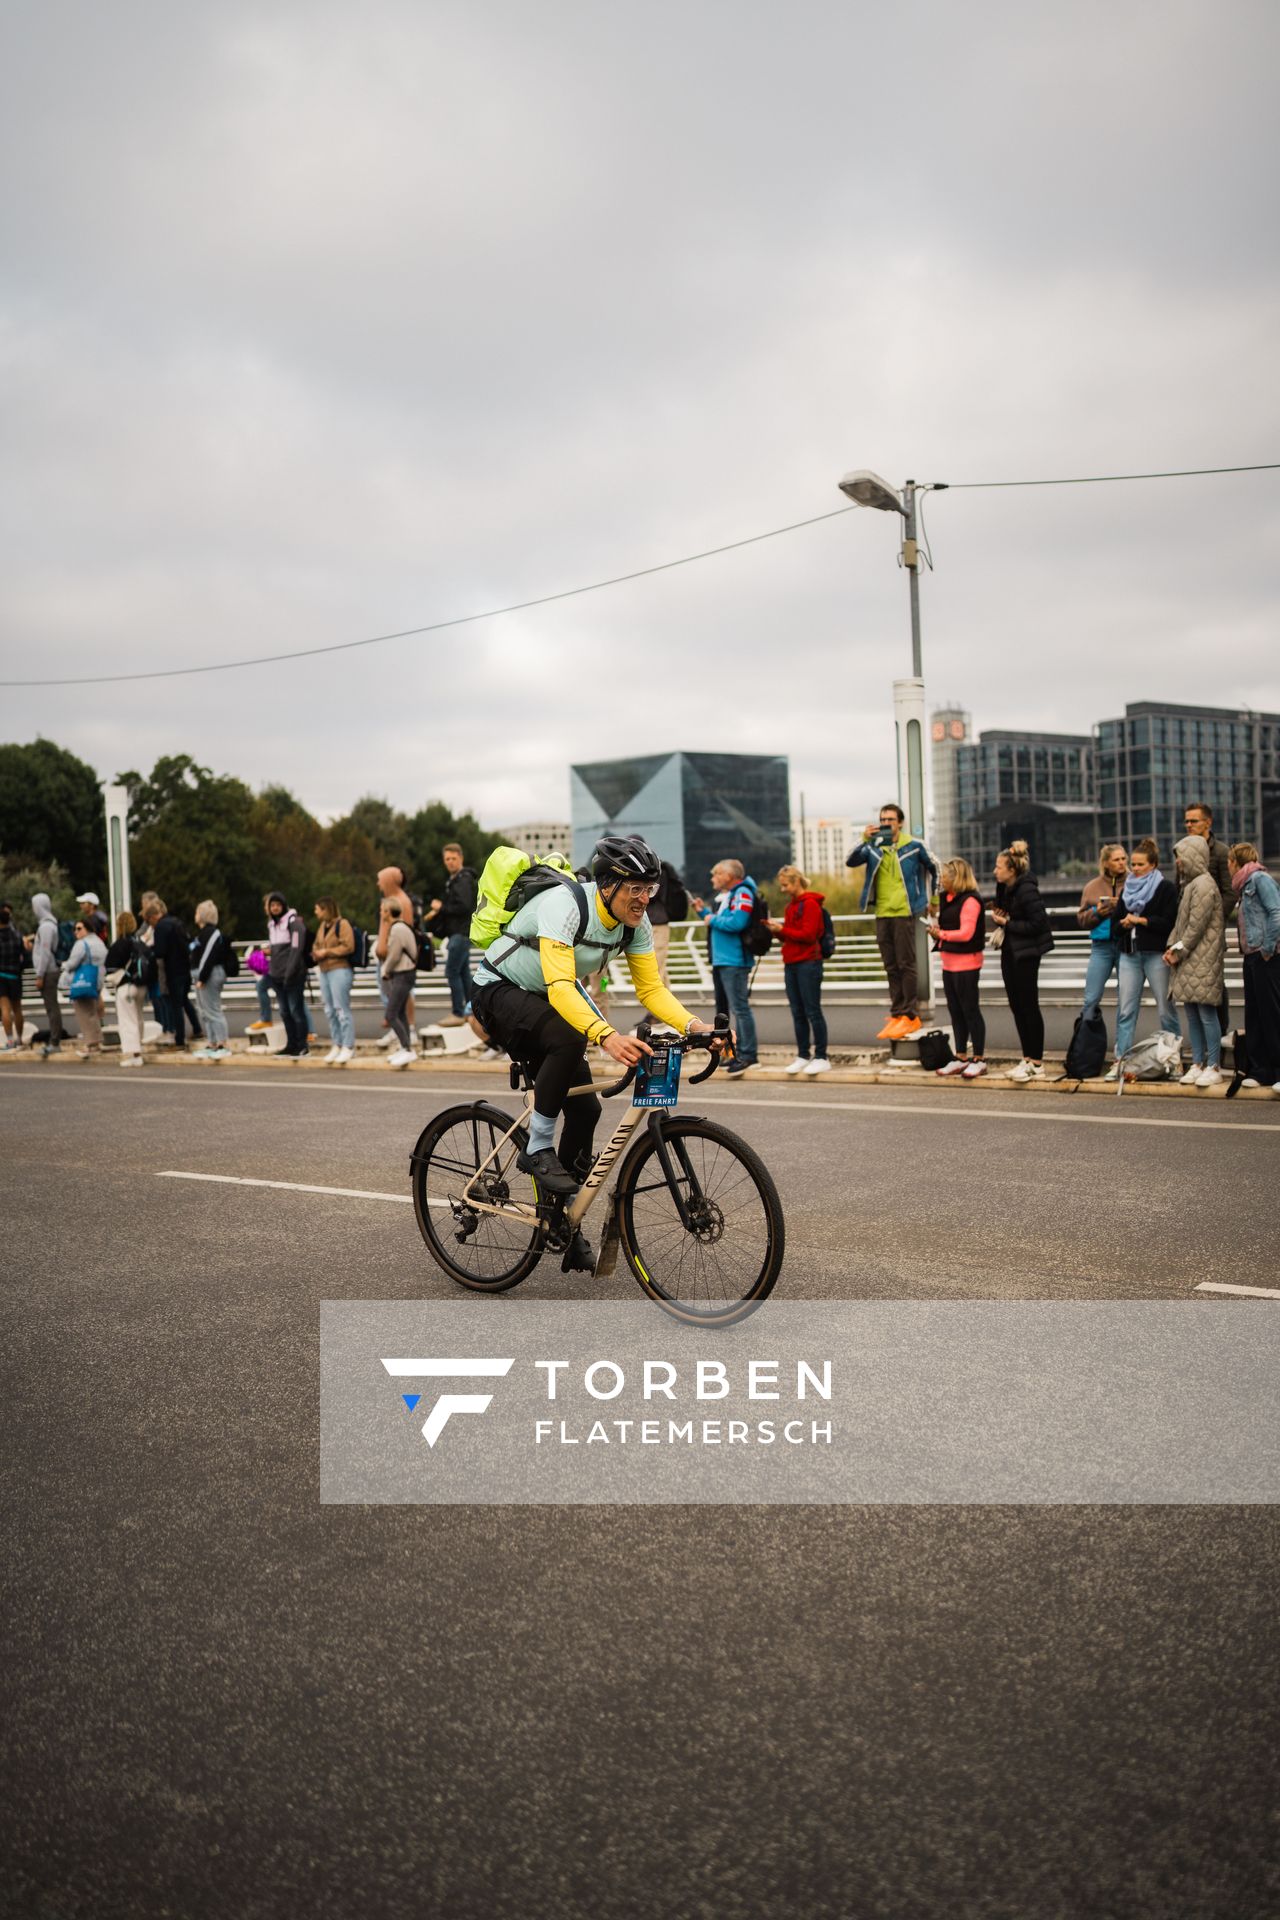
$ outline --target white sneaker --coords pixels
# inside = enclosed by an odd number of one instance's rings
[[[394,1047],[398,1047],[399,1044],[394,1031],[389,1030],[386,1034],[381,1037],[377,1043],[378,1047],[382,1050],[386,1050]]]
[[[987,1075],[987,1068],[984,1059],[972,1059],[966,1063],[963,1072],[963,1077],[967,1080],[972,1080]]]
[[[413,1053],[408,1049],[400,1048],[389,1056],[387,1064],[391,1069],[404,1069],[412,1064],[414,1057]]]
[[[1202,1068],[1198,1063],[1193,1063],[1180,1078],[1178,1084],[1185,1086],[1198,1084],[1199,1078]]]
[[[331,1065],[337,1060],[340,1049],[335,1043],[324,1057],[322,1064]]]
[[[1008,1078],[1015,1082],[1024,1084],[1033,1080],[1044,1079],[1044,1069],[1042,1064],[1032,1062],[1025,1058],[1020,1064],[1009,1073]]]
[[[956,1077],[964,1073],[967,1063],[965,1059],[956,1057],[945,1065],[935,1071],[936,1077],[942,1078],[949,1077]]]
[[[1223,1074],[1219,1068],[1211,1066],[1205,1066],[1199,1073],[1195,1084],[1201,1088],[1209,1088],[1221,1084],[1223,1079]]]
[[[481,1062],[496,1062],[504,1057],[500,1049],[490,1046],[477,1053],[474,1057]]]
[[[795,1075],[806,1071],[810,1063],[804,1056],[797,1056],[785,1067],[785,1072],[789,1075]]]
[[[337,1066],[345,1066],[353,1057],[354,1049],[344,1046],[337,1050],[334,1057],[333,1064]]]
[[[1259,1089],[1261,1084],[1256,1078],[1250,1077],[1244,1077],[1241,1082],[1241,1087],[1244,1089],[1255,1090]]]
[[[830,1071],[832,1065],[827,1057],[818,1057],[805,1064],[804,1071],[806,1077],[814,1077]]]
[[[1122,1068],[1120,1062],[1115,1062],[1109,1070],[1103,1077],[1104,1081],[1114,1083],[1121,1079],[1122,1075]]]

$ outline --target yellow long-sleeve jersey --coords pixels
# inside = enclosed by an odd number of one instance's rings
[[[544,938],[539,940],[539,954],[550,1005],[576,1030],[583,1033],[591,1043],[598,1043],[617,1030],[597,1012],[574,975],[574,949],[561,942]],[[639,1000],[654,1018],[684,1033],[696,1017],[687,1011],[663,983],[653,952],[634,954],[628,951],[625,957]]]

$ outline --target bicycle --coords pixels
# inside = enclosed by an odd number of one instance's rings
[[[617,1176],[594,1273],[598,1279],[614,1274],[619,1248],[640,1288],[660,1307],[685,1323],[725,1325],[744,1318],[772,1292],[786,1249],[784,1217],[774,1182],[755,1150],[728,1129],[699,1115],[675,1115],[682,1056],[697,1048],[711,1052],[709,1065],[687,1083],[698,1086],[714,1073],[720,1058],[712,1043],[725,1029],[718,1021],[717,1033],[657,1038],[645,1025],[638,1032],[655,1050],[642,1064],[639,1092],[572,1198],[539,1193],[537,1178],[516,1168],[534,1103],[529,1071],[518,1061],[511,1066],[511,1091],[525,1093],[524,1109],[515,1117],[484,1100],[445,1110],[424,1128],[409,1159],[414,1206],[420,1231],[436,1263],[463,1287],[488,1294],[509,1291],[530,1275],[546,1253],[564,1253],[631,1141]],[[569,1097],[593,1093],[605,1099],[621,1094],[637,1079],[634,1065],[612,1086],[573,1088]]]

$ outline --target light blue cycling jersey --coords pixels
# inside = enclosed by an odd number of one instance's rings
[[[577,944],[578,902],[571,888],[559,884],[540,893],[520,908],[486,953],[473,974],[478,987],[501,977],[530,992],[546,996],[548,991],[537,946],[513,945],[509,935],[552,940],[564,945],[574,945],[574,974],[581,980],[600,970],[610,955],[620,953],[625,929],[621,923],[606,924],[601,917],[599,888],[592,882],[583,882],[588,910],[582,945]],[[652,928],[647,913],[633,934],[626,952],[635,956],[654,952]]]

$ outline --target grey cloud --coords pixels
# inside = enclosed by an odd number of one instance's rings
[[[652,8],[631,17],[593,7],[242,7],[164,13],[128,5],[44,10],[25,19],[0,101],[7,194],[0,208],[0,367],[9,462],[0,484],[4,677],[42,657],[53,672],[181,663],[334,642],[568,587],[837,506],[834,481],[849,464],[951,480],[1265,459],[1280,446],[1275,389],[1274,128],[1266,75],[1277,28],[1269,7],[977,8]],[[888,682],[907,667],[906,594],[889,519],[859,514],[701,566],[483,627],[236,676],[6,697],[6,733],[51,732],[109,772],[182,747],[255,780],[281,777],[330,812],[371,786],[409,804],[436,793],[491,819],[565,810],[567,761],[604,744],[787,750],[812,812],[873,803],[892,778]],[[1101,490],[936,496],[927,509],[939,570],[924,583],[926,670],[932,695],[961,696],[981,723],[1081,726],[1147,691],[1277,706],[1273,617],[1280,476]]]

